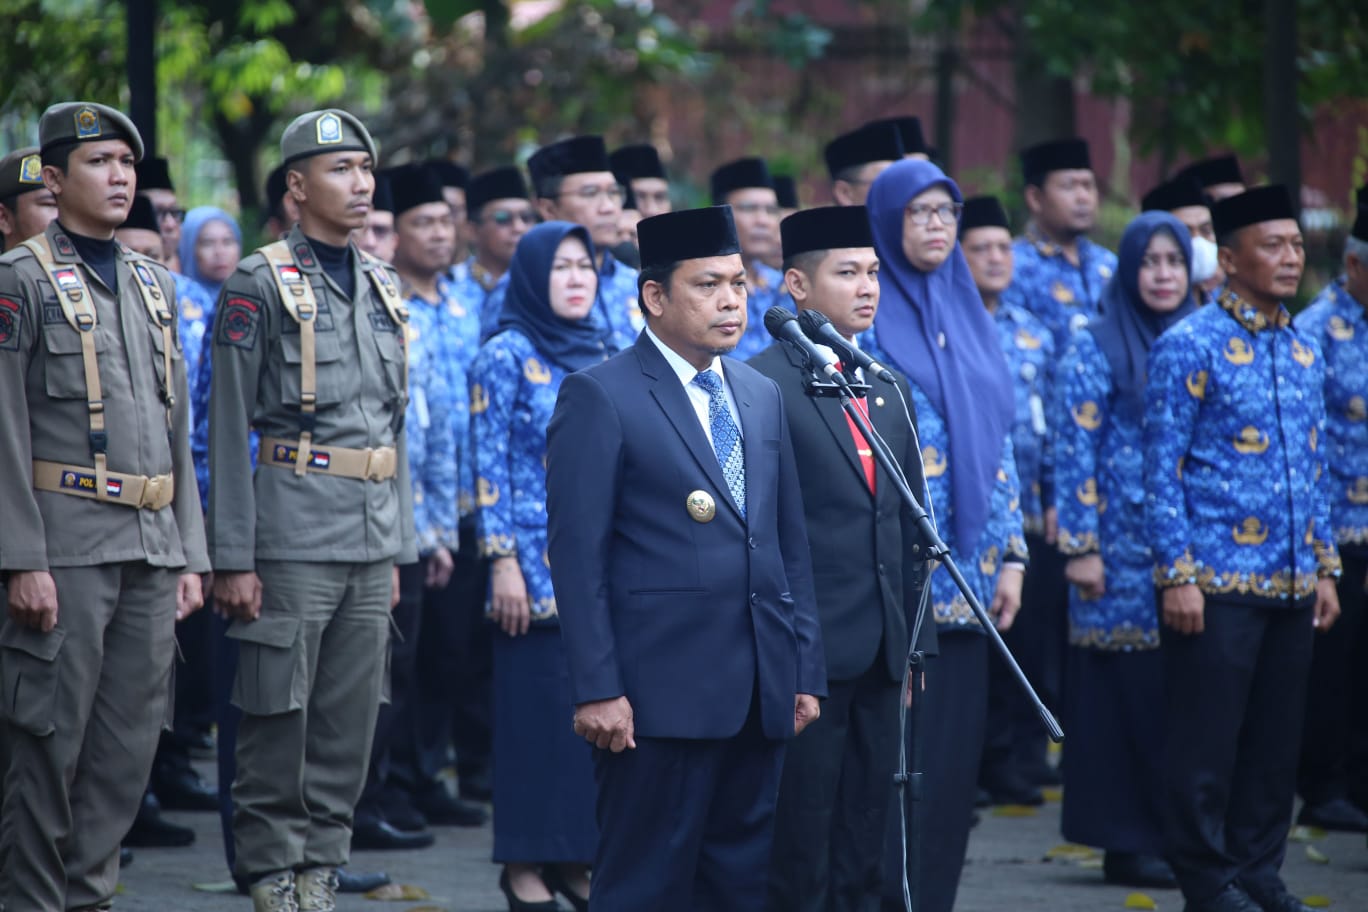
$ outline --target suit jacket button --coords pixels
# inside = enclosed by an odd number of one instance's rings
[[[757,547],[756,543],[753,537],[749,537],[748,540],[748,544],[751,550],[755,550]]]
[[[878,575],[883,576],[885,573],[885,566],[881,561],[877,566]]]
[[[758,594],[752,592],[750,599],[751,605],[758,605],[759,599]]]

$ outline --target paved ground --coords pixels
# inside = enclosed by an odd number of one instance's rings
[[[1059,851],[1058,804],[1054,801],[1039,810],[999,809],[987,811],[972,836],[956,912],[1084,912],[1125,909],[1132,891],[1103,885],[1099,857],[1087,857],[1083,852]],[[355,896],[344,897],[338,907],[345,912],[502,912],[506,907],[497,888],[497,868],[489,863],[490,827],[474,830],[440,829],[435,847],[412,853],[359,853],[352,864],[359,870],[386,870],[399,883],[421,888],[430,898],[381,903]],[[202,892],[194,886],[226,881],[216,816],[206,814],[172,814],[173,819],[194,827],[200,836],[194,848],[177,850],[137,850],[135,864],[127,870],[118,909],[162,912],[249,912],[250,906],[243,897]],[[1324,897],[1336,911],[1368,912],[1368,849],[1362,836],[1322,835],[1290,844],[1284,874],[1291,888],[1304,897]],[[1134,904],[1129,908],[1156,908],[1162,912],[1180,912],[1182,904],[1176,892],[1154,892],[1148,895],[1156,905]]]

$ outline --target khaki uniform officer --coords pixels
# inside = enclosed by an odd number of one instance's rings
[[[0,543],[0,567],[8,576],[8,614],[0,630],[0,691],[12,760],[5,778],[3,852],[6,868],[3,905],[12,911],[108,908],[117,884],[119,843],[135,816],[167,711],[175,621],[201,605],[199,573],[209,570],[189,446],[185,371],[176,336],[174,284],[166,270],[113,240],[135,196],[134,165],[144,150],[135,126],[120,112],[96,104],[70,103],[50,107],[40,121],[42,178],[57,200],[58,221],[0,258]]]
[[[336,868],[348,860],[353,809],[361,795],[386,673],[389,611],[397,594],[397,564],[417,561],[408,461],[402,435],[406,403],[406,312],[391,268],[361,252],[349,238],[366,220],[374,187],[375,144],[360,121],[342,110],[305,113],[290,124],[280,140],[290,194],[300,207],[299,223],[285,238],[244,259],[221,292],[214,331],[210,429],[209,547],[216,574],[214,600],[234,621],[228,635],[241,643],[234,701],[244,712],[239,733],[233,819],[237,874],[249,881],[256,910],[333,909]],[[250,464],[249,429],[261,437],[256,474]]]

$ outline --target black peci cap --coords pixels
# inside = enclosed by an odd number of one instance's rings
[[[1020,154],[1020,159],[1024,180],[1029,185],[1040,185],[1050,172],[1061,170],[1092,169],[1088,145],[1086,141],[1080,138],[1071,138],[1037,144],[1022,150]]]
[[[474,176],[467,187],[467,210],[470,218],[475,218],[482,207],[493,200],[502,199],[528,199],[528,191],[521,172],[515,166],[503,166],[486,171]]]
[[[1245,184],[1244,178],[1237,158],[1233,155],[1221,155],[1193,162],[1181,169],[1176,176],[1191,179],[1204,189],[1220,184],[1229,183]]]
[[[840,172],[872,162],[901,160],[904,156],[902,138],[895,119],[871,122],[836,138],[826,145],[824,155],[829,174],[834,181]]]
[[[535,192],[539,192],[544,180],[579,173],[612,171],[602,136],[579,136],[544,146],[532,155],[527,164]]]
[[[443,185],[437,169],[428,164],[411,163],[384,170],[382,174],[388,185],[393,211],[396,217],[418,206],[434,203],[445,203]]]
[[[1217,202],[1211,207],[1213,224],[1217,238],[1224,239],[1232,232],[1253,224],[1275,220],[1296,219],[1296,215],[1290,194],[1284,185],[1267,185],[1250,189]]]
[[[797,185],[795,179],[788,175],[774,175],[773,180],[778,205],[783,209],[800,209],[801,205],[799,201]]]
[[[999,227],[1010,231],[1010,221],[1003,205],[996,196],[985,195],[968,198],[964,200],[962,213],[959,222],[959,231],[961,239],[965,232],[976,228],[989,227]]]
[[[827,206],[803,210],[784,219],[780,224],[784,259],[810,252],[836,249],[873,247],[873,240],[867,211],[864,206]]]
[[[711,194],[714,206],[725,205],[727,195],[737,190],[755,188],[763,188],[774,189],[774,180],[764,159],[756,156],[733,161],[723,165],[712,172],[710,179]]]
[[[136,194],[125,221],[117,227],[121,229],[137,229],[160,233],[160,228],[154,205],[149,198]]]
[[[138,190],[163,189],[176,192],[170,175],[168,160],[162,157],[146,157],[138,162],[135,167]]]
[[[626,185],[631,179],[656,178],[668,180],[668,176],[656,148],[649,144],[634,144],[619,148],[609,156],[610,169],[619,181]]]
[[[468,187],[470,176],[468,169],[456,163],[446,159],[431,159],[423,164],[436,175],[440,187],[456,187],[464,190]]]
[[[1180,175],[1157,186],[1144,195],[1141,202],[1141,211],[1163,211],[1170,212],[1176,209],[1196,206],[1207,207],[1211,205],[1201,186],[1189,176]]]
[[[644,219],[637,224],[638,245],[643,269],[668,266],[686,260],[740,254],[740,248],[731,206],[716,206],[707,208],[675,211]]]
[[[394,204],[390,190],[388,179],[384,171],[374,173],[375,185],[372,198],[372,209],[394,213]]]

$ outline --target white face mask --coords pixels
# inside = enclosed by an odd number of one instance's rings
[[[1192,237],[1191,241],[1192,251],[1192,268],[1191,283],[1195,285],[1205,281],[1215,275],[1218,269],[1217,248],[1216,244],[1202,237]]]

